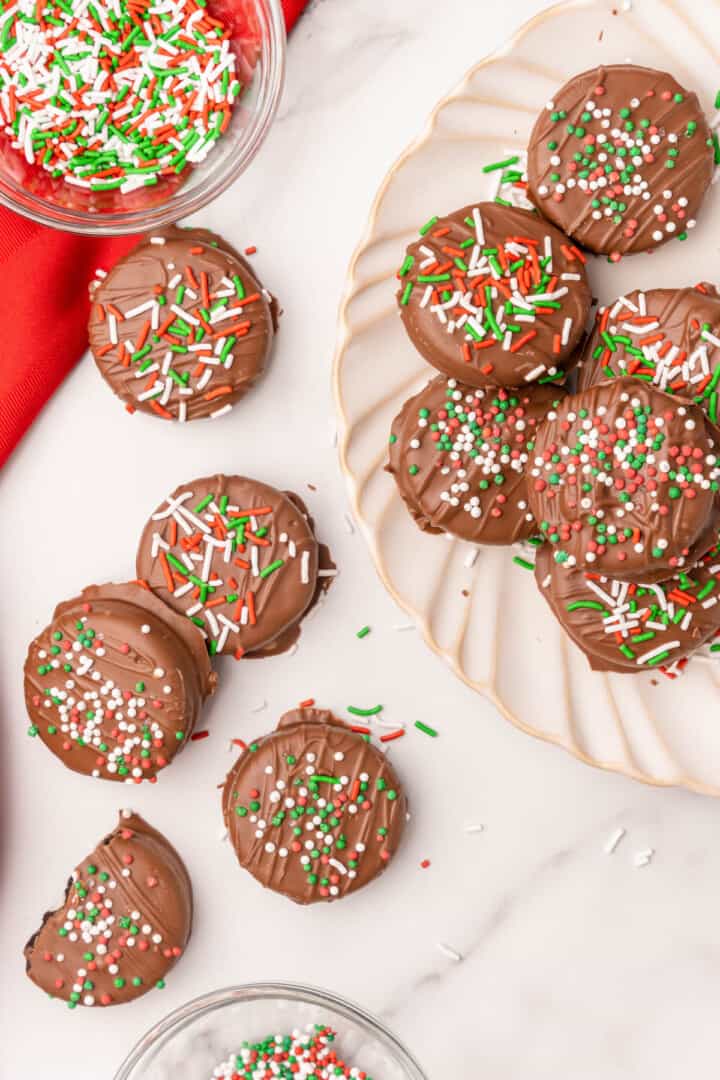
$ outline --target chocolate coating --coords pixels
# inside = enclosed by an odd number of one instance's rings
[[[101,375],[132,411],[137,410],[166,419],[190,420],[224,415],[249,389],[265,369],[276,327],[276,303],[254,274],[247,261],[219,236],[205,229],[187,229],[170,226],[148,235],[102,279],[91,284],[90,347]]]
[[[121,811],[117,827],[77,866],[67,884],[64,902],[56,910],[47,912],[24,950],[28,978],[49,995],[66,1001],[70,1007],[123,1004],[164,985],[164,977],[182,953],[190,938],[193,906],[190,878],[179,855],[163,836],[132,811]]]
[[[400,844],[407,816],[406,798],[397,776],[382,753],[325,710],[300,707],[283,715],[276,731],[255,741],[244,751],[226,777],[222,801],[224,820],[239,861],[262,885],[303,904],[339,899],[362,887],[383,872]]]
[[[472,388],[439,375],[407,402],[392,424],[389,469],[417,526],[427,532],[446,532],[468,541],[489,544],[510,544],[538,531],[528,507],[526,465],[532,458],[536,429],[545,416],[552,416],[565,391],[553,385],[529,386],[522,388]]]
[[[528,150],[528,180],[530,196],[543,214],[579,243],[593,251],[614,256],[656,248],[669,239],[687,236],[713,175],[714,157],[710,131],[696,95],[680,86],[672,76],[652,69],[630,65],[615,65],[584,71],[560,88],[538,117],[531,135]]]
[[[143,531],[137,555],[137,574],[163,602],[192,619],[203,635],[211,652],[232,654],[239,658],[246,652],[257,652],[276,640],[299,621],[314,599],[318,576],[318,546],[311,525],[296,498],[259,481],[243,477],[218,475],[201,478],[179,486],[156,510]]]
[[[667,581],[646,585],[621,581],[578,569],[565,570],[555,561],[550,545],[544,545],[536,552],[535,575],[539,588],[561,625],[585,654],[593,670],[634,673],[660,666],[664,669],[680,663],[720,630],[720,546],[716,544],[699,562]]]
[[[598,310],[593,331],[587,342],[579,371],[578,385],[580,389],[614,377],[629,375],[674,396],[692,400],[703,407],[715,423],[718,415],[717,379],[720,375],[720,296],[715,286],[708,283],[701,283],[692,288],[635,290]]]
[[[83,774],[117,781],[136,782],[151,780],[182,750],[193,730],[205,698],[214,691],[217,680],[200,637],[187,622],[134,582],[87,587],[78,597],[57,605],[51,622],[30,644],[25,665],[25,700],[31,722],[30,735],[36,735],[70,769]]]
[[[540,425],[528,489],[531,509],[545,538],[554,546],[554,558],[565,568],[581,567],[624,580],[659,582],[698,559],[714,541],[720,519],[718,448],[719,435],[698,406],[669,396],[631,378],[621,378],[589,388],[565,399],[557,409],[557,418]]]
[[[591,300],[583,257],[560,231],[533,212],[487,202],[463,208],[441,219],[434,218],[422,229],[420,239],[410,245],[399,273],[400,287],[397,294],[403,324],[412,342],[428,363],[448,376],[472,386],[516,386],[560,375],[576,362],[575,350],[583,332]]]

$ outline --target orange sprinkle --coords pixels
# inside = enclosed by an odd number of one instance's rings
[[[162,417],[166,419],[172,419],[172,415],[169,411],[159,404],[158,400],[152,399],[150,402],[151,407]]]

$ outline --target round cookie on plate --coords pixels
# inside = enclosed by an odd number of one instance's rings
[[[717,432],[697,405],[669,396],[628,376],[594,386],[567,398],[558,406],[555,418],[539,426],[528,486],[529,504],[542,535],[553,547],[555,560],[565,568],[581,567],[624,580],[657,582],[692,564],[714,543],[720,520],[720,442]]]
[[[223,813],[230,840],[241,864],[264,886],[303,904],[339,899],[364,886],[386,869],[401,841],[407,815],[407,805],[402,787],[386,756],[326,710],[300,707],[283,715],[276,730],[248,745],[228,774],[223,791]]]
[[[134,1000],[154,988],[163,988],[166,974],[182,954],[191,934],[193,907],[191,882],[180,856],[164,837],[131,810],[122,810],[117,827],[75,868],[67,884],[64,902],[56,910],[48,912],[24,949],[27,976],[50,996],[66,1001],[69,1006],[111,1006]]]
[[[217,235],[207,230],[169,226],[146,236],[104,276],[91,283],[90,346],[100,373],[131,412],[137,410],[163,418],[183,421],[224,415],[250,388],[266,366],[277,323],[277,306],[243,257]]]
[[[297,497],[247,477],[214,475],[180,485],[152,514],[142,534],[137,555],[137,574],[162,601],[191,620],[203,634],[211,654],[233,654],[236,658],[268,648],[298,623],[318,595],[319,547],[305,509]]]
[[[57,606],[50,624],[31,642],[25,665],[25,700],[31,723],[29,734],[36,736],[71,770],[94,777],[129,782],[152,781],[183,747],[192,733],[204,699],[215,690],[216,679],[200,637],[187,622],[135,583],[89,586],[77,597]]]
[[[393,475],[404,500],[418,526],[426,532],[446,532],[473,543],[510,544],[538,531],[528,507],[526,470],[533,453],[535,435],[542,420],[552,418],[566,391],[553,385],[531,385],[517,389],[493,387],[473,388],[439,375],[406,403],[391,428],[388,471]]]
[[[398,275],[401,283],[397,295],[403,324],[413,344],[427,362],[440,371],[471,386],[514,386],[561,377],[577,361],[576,350],[584,329],[591,298],[585,270],[585,258],[560,231],[533,212],[487,202],[471,205],[441,218],[432,217],[421,230],[421,238],[410,245]]]
[[[696,95],[680,86],[672,76],[655,70],[626,64],[595,68],[571,78],[548,102],[534,125],[528,148],[528,194],[544,215],[585,248],[614,257],[655,248],[674,237],[683,239],[695,224],[695,217],[714,174],[714,152],[710,130]]]
[[[703,406],[714,424],[718,422],[718,397],[717,384],[720,377],[720,296],[715,285],[703,282],[691,288],[634,290],[598,310],[593,330],[587,341],[579,370],[579,389],[619,376],[632,376],[672,395],[692,400]]]
[[[681,663],[720,630],[720,545],[716,544],[700,561],[666,581],[655,584],[634,584],[576,568],[568,570],[556,562],[550,545],[545,544],[536,552],[535,575],[540,590],[563,628],[586,655],[593,670],[636,673],[655,667],[670,668]]]

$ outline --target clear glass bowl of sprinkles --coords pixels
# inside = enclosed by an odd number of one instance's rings
[[[284,82],[286,37],[280,0],[57,0],[7,0],[0,12],[0,203],[37,222],[77,234],[117,235],[148,231],[192,214],[213,200],[245,170],[263,143],[276,111]]]
[[[271,1036],[290,1036],[293,1031],[310,1027],[330,1028],[336,1035],[331,1046],[346,1065],[337,1076],[366,1076],[368,1080],[427,1080],[419,1065],[391,1032],[378,1020],[358,1007],[329,992],[295,984],[263,983],[226,988],[200,997],[177,1009],[144,1035],[117,1072],[114,1080],[210,1080],[233,1075],[231,1064],[245,1042],[255,1046]]]

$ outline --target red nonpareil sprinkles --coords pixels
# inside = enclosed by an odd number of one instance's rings
[[[176,175],[204,159],[229,125],[233,103],[241,89],[227,27],[196,0],[100,0],[76,6],[61,0],[41,1],[33,8],[18,0],[3,10],[0,43],[0,121],[13,146],[31,163],[75,186],[94,191],[120,190],[122,194],[157,183],[161,177]]]
[[[257,1043],[243,1042],[238,1052],[216,1066],[209,1080],[275,1080],[285,1078],[316,1080],[338,1080],[344,1078],[355,1080],[374,1080],[368,1073],[348,1063],[334,1047],[336,1033],[327,1026],[316,1024],[307,1026],[304,1030],[296,1029],[290,1034],[282,1035],[274,1034]]]

